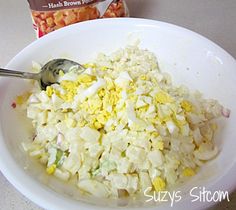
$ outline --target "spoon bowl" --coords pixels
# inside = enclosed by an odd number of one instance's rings
[[[64,59],[58,58],[60,59],[55,59],[51,60],[44,65],[39,73],[32,73],[17,71],[0,68],[0,76],[15,77],[21,78],[24,79],[31,79],[36,80],[38,81],[40,85],[42,90],[45,90],[47,86],[50,86],[51,84],[58,83],[59,75],[60,71],[64,72],[62,73],[67,73],[70,69],[76,67],[78,74],[82,73],[85,69],[82,65],[74,61],[66,59]]]

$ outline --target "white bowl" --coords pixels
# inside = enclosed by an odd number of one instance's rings
[[[231,109],[231,115],[229,119],[223,121],[220,131],[216,137],[216,144],[220,147],[220,152],[216,159],[203,166],[199,174],[181,187],[182,199],[173,205],[177,209],[190,209],[202,209],[213,204],[206,202],[191,202],[192,199],[188,192],[190,188],[203,186],[212,191],[220,190],[232,191],[236,186],[235,176],[236,172],[236,142],[236,133],[235,129],[236,119],[236,108],[235,104],[236,94],[236,63],[234,58],[218,46],[205,38],[191,31],[169,24],[156,21],[141,19],[125,18],[121,19],[107,19],[84,22],[67,27],[47,35],[31,44],[14,57],[6,67],[10,69],[21,69],[30,72],[32,60],[43,63],[54,57],[69,57],[82,63],[93,59],[98,52],[109,53],[140,38],[140,46],[154,52],[157,56],[161,70],[169,72],[175,82],[185,84],[191,88],[200,90],[206,97],[218,99],[223,105]],[[77,196],[77,190],[50,177],[46,176],[41,166],[28,158],[21,148],[21,142],[30,136],[28,124],[10,107],[13,98],[27,88],[27,83],[19,79],[0,78],[0,114],[1,118],[0,145],[0,169],[7,178],[20,192],[39,205],[47,209],[55,210],[70,209],[116,209],[120,205],[119,201],[111,200],[93,199],[80,196],[79,201],[72,198]],[[155,208],[152,204],[141,201],[130,201],[126,209],[131,209],[135,207],[140,207],[140,209]],[[164,209],[171,209],[170,204],[165,202],[159,205]]]

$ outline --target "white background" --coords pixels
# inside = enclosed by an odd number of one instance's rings
[[[236,0],[126,0],[132,17],[139,17],[155,19],[172,23],[182,26],[199,33],[215,42],[236,58]],[[27,0],[0,0],[0,66],[5,66],[10,60],[16,54],[35,39],[35,35],[32,26]],[[3,176],[0,171],[0,210],[37,210],[41,209],[34,204],[19,193],[14,188]],[[223,202],[212,208],[212,209],[217,210],[227,209],[232,210],[236,209],[236,191],[230,196],[231,202]]]

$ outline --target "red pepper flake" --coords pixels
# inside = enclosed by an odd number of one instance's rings
[[[16,103],[14,101],[11,105],[11,106],[14,110],[16,107]]]

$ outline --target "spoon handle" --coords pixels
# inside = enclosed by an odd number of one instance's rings
[[[24,72],[9,70],[1,68],[0,69],[0,76],[15,77],[26,79],[39,79],[39,74]]]

